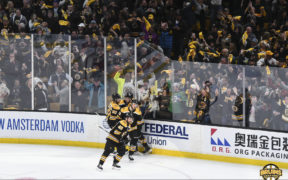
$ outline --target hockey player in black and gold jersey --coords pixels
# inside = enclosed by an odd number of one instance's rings
[[[102,167],[106,159],[109,155],[110,153],[114,151],[115,147],[117,148],[117,153],[114,157],[113,165],[111,165],[115,168],[121,168],[118,164],[122,157],[125,153],[125,142],[127,138],[128,132],[128,131],[130,128],[130,126],[133,122],[133,115],[131,114],[127,114],[124,120],[119,121],[112,129],[106,139],[107,140],[105,146],[104,151],[100,159],[99,163],[97,167],[101,170],[103,170],[103,167]]]
[[[141,131],[144,122],[142,118],[142,114],[140,109],[136,100],[132,100],[131,104],[121,109],[120,113],[121,118],[123,118],[128,114],[132,114],[134,119],[133,124],[132,122],[131,127],[129,130],[129,135],[131,139],[130,143],[129,154],[129,158],[130,160],[134,160],[134,158],[132,157],[134,153],[137,149],[137,145],[138,139],[143,146],[145,148],[144,153],[151,152],[151,148],[148,145],[146,139]]]
[[[129,105],[132,101],[133,97],[133,93],[129,92],[128,91],[126,95],[125,93],[124,100],[122,100],[119,102],[119,106],[122,108],[129,106]]]
[[[109,126],[111,129],[115,126],[120,119],[119,119],[118,115],[121,108],[119,105],[119,104],[121,100],[121,98],[119,94],[118,93],[114,93],[113,95],[112,93],[112,98],[113,100],[108,107],[107,116],[106,118]]]

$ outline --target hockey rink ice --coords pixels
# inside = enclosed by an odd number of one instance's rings
[[[129,162],[127,155],[123,157],[120,163],[122,169],[118,170],[112,169],[112,162],[113,156],[110,155],[105,162],[103,171],[98,171],[96,166],[103,151],[103,149],[62,146],[14,144],[0,144],[0,179],[15,179],[19,180],[48,179],[263,179],[260,175],[260,166],[245,165],[203,160],[182,158],[149,154],[150,155],[135,155],[135,162]],[[288,179],[287,169],[282,169],[284,175],[279,179]]]

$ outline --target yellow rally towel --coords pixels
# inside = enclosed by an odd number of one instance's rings
[[[200,39],[204,39],[203,33],[201,32],[199,32],[199,37]]]
[[[179,56],[178,60],[179,62],[183,62],[182,56]]]
[[[114,30],[118,29],[120,32],[120,25],[118,24],[114,24],[112,27],[113,31]]]
[[[195,49],[190,49],[190,50],[187,56],[187,60],[189,60],[190,56],[191,56],[194,61],[195,55],[196,57],[196,53]]]
[[[266,66],[266,71],[267,75],[270,75],[271,73],[269,66]]]
[[[247,31],[246,30],[242,36],[242,44],[245,45],[246,43],[246,41],[248,37]]]
[[[236,16],[232,18],[235,20],[241,21],[239,20],[241,20],[241,16]]]
[[[144,41],[142,40],[138,42],[136,46],[137,47],[138,47],[144,43]]]
[[[68,14],[62,9],[61,11],[64,18],[66,21],[68,18]]]
[[[59,25],[63,26],[67,26],[69,23],[69,21],[61,20],[59,20]]]
[[[97,0],[89,0],[86,5],[89,6]]]
[[[172,70],[163,70],[162,69],[161,74],[164,72],[168,74],[168,75],[172,73]]]
[[[147,20],[145,16],[143,17],[144,19],[145,27],[147,31],[149,31],[151,27],[151,25],[149,21]]]

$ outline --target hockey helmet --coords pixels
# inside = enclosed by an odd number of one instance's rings
[[[134,117],[132,113],[128,113],[127,115],[126,113],[125,119],[128,120],[129,120],[130,117],[132,120],[130,123],[132,123],[134,121]]]
[[[121,98],[121,96],[117,93],[113,93],[112,96],[113,101],[117,101],[116,100]]]
[[[125,96],[126,97],[132,99],[133,97],[133,93],[129,92],[127,92]]]

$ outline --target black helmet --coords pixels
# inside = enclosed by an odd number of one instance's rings
[[[116,101],[116,99],[120,99],[122,97],[117,93],[113,93],[112,96],[113,101]]]
[[[137,104],[138,104],[137,100],[135,98],[134,100],[133,98],[132,103]]]
[[[125,96],[126,97],[132,99],[133,97],[133,93],[129,92],[127,92]]]
[[[126,118],[134,118],[133,114],[131,113],[127,113],[125,117]]]

